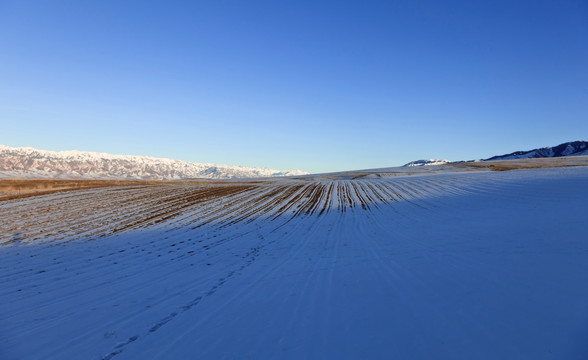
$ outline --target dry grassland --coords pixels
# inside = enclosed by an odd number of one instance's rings
[[[506,160],[471,162],[452,163],[448,165],[459,168],[474,168],[487,169],[495,171],[503,171],[525,169],[550,168],[578,166],[588,166],[588,156],[575,156],[571,157],[539,158]]]

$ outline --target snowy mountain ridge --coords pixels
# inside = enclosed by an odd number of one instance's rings
[[[256,167],[236,166],[189,162],[164,158],[158,158],[146,156],[122,155],[72,150],[68,151],[55,151],[41,150],[30,147],[13,147],[0,145],[0,177],[49,178],[120,179],[165,180],[177,180],[191,178],[227,179],[303,175],[308,173],[298,170],[280,170]]]
[[[588,155],[588,142],[584,141],[574,141],[572,142],[568,142],[552,147],[547,147],[524,151],[518,151],[503,155],[494,156],[483,161],[517,159],[534,158],[555,157]]]
[[[534,158],[543,158],[556,157],[588,155],[588,142],[584,141],[571,141],[552,147],[547,147],[524,151],[518,151],[507,154],[494,156],[480,161],[508,160]],[[433,165],[441,165],[449,163],[451,162],[447,160],[429,159],[427,160],[418,160],[407,163],[402,167],[426,166]]]
[[[402,166],[405,167],[426,166],[437,165],[441,165],[451,162],[448,160],[433,159],[430,159],[426,160],[418,160],[410,162]]]

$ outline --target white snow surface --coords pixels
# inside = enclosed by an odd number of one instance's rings
[[[0,359],[220,359],[224,358],[281,359],[587,359],[588,355],[588,240],[586,234],[588,194],[588,167],[491,172],[447,173],[413,177],[345,180],[313,179],[319,184],[356,190],[326,199],[327,210],[293,215],[297,209],[274,216],[271,209],[241,221],[231,222],[220,219],[204,224],[195,221],[209,210],[233,205],[221,201],[184,212],[181,216],[143,228],[98,238],[91,235],[70,241],[50,232],[55,220],[46,223],[46,236],[31,242],[16,241],[0,247]],[[81,199],[117,193],[119,189],[92,189],[74,194],[62,193],[0,202],[0,218],[5,219],[19,211],[34,211],[51,200],[53,212],[83,204]],[[77,219],[124,219],[130,215],[115,207],[85,214],[80,210]],[[366,207],[359,206],[360,198],[371,195],[375,201]],[[335,199],[353,200],[358,205],[342,207]],[[288,183],[275,180],[263,192]],[[265,210],[263,200],[250,205]],[[26,215],[10,221],[26,223]]]
[[[104,153],[76,151],[63,151],[57,152],[37,149],[29,147],[11,147],[0,144],[0,178],[68,178],[91,179],[130,179],[153,180],[178,180],[190,178],[208,178],[215,179],[248,178],[303,175],[309,173],[298,170],[282,170],[254,167],[221,165],[204,163],[199,163],[145,156],[119,155]]]

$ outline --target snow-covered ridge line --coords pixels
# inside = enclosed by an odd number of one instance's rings
[[[437,165],[441,165],[451,162],[448,160],[433,159],[430,159],[426,160],[418,160],[410,162],[402,166],[404,167],[425,166]]]
[[[557,157],[570,156],[575,156],[588,155],[588,142],[584,141],[574,141],[572,142],[566,142],[553,147],[547,147],[524,151],[517,151],[512,153],[490,157],[483,161],[500,160],[523,159],[532,158]]]
[[[29,147],[11,147],[4,145],[0,145],[0,177],[68,178],[101,179],[114,179],[174,180],[194,178],[227,179],[303,175],[308,173],[298,170],[280,170],[256,167],[234,166],[192,162],[147,156],[121,155],[73,150],[69,151],[55,151],[41,150]]]

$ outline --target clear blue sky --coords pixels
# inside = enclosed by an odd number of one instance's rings
[[[588,138],[588,3],[584,1],[279,1],[0,1],[0,144],[55,150],[72,149],[164,157],[201,162],[299,169],[315,172],[394,166],[421,158],[472,159]]]

